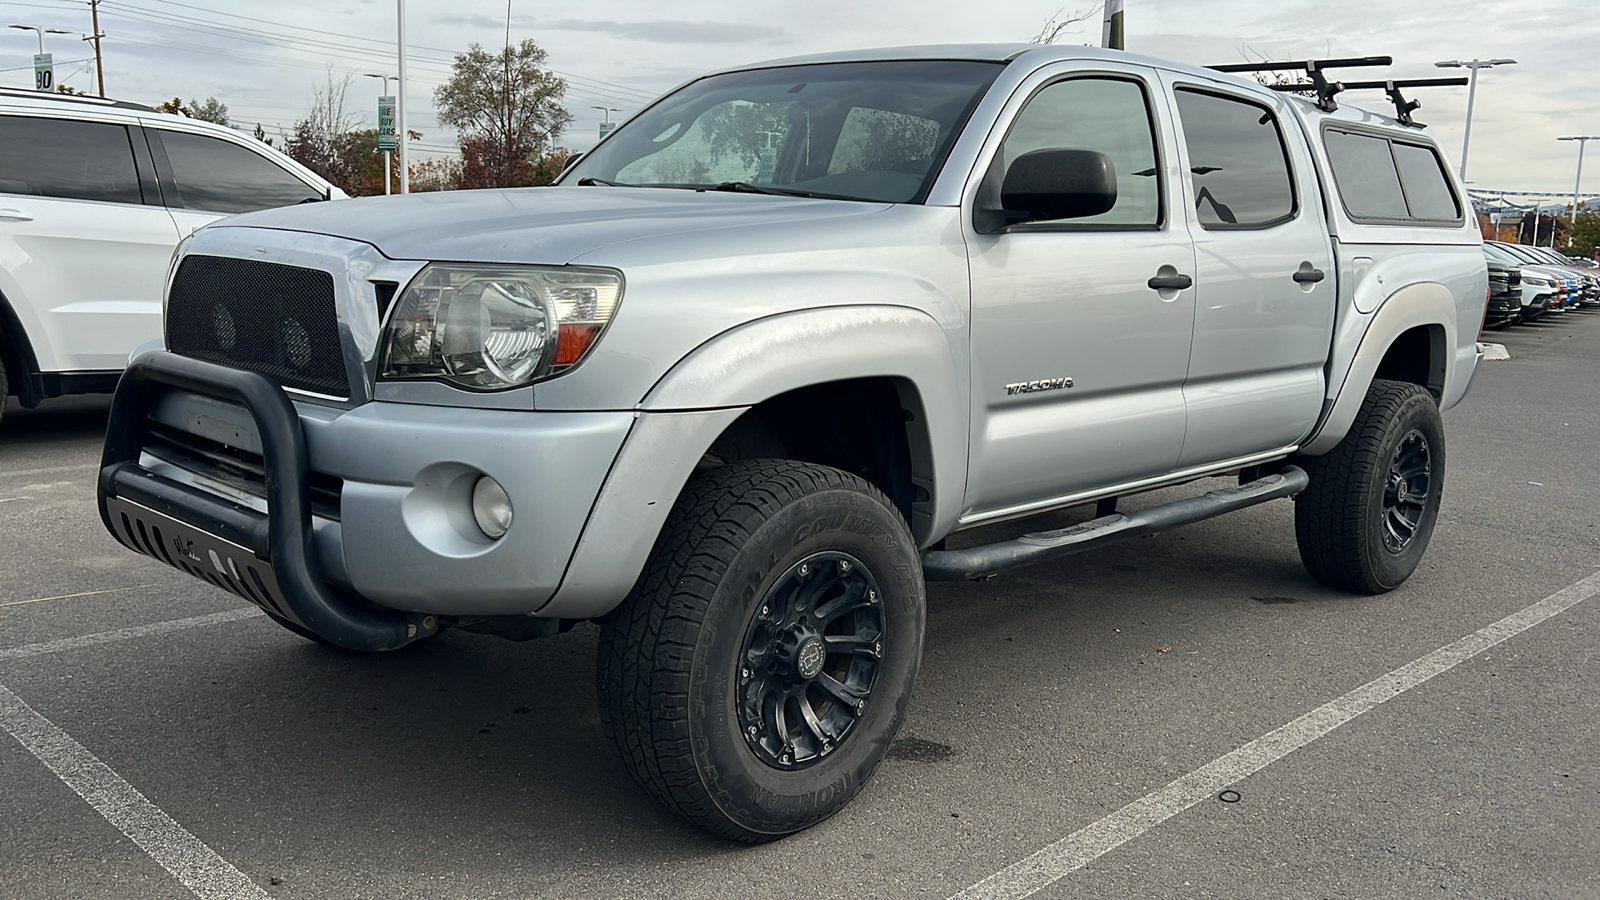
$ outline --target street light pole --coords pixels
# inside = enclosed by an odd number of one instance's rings
[[[1557,137],[1562,141],[1578,141],[1579,150],[1573,198],[1572,221],[1575,230],[1577,220],[1581,181],[1582,168],[1585,145],[1590,140],[1600,140],[1600,136],[1586,135]],[[1569,247],[1572,238],[1569,233]]]
[[[1460,180],[1466,184],[1467,159],[1470,142],[1472,116],[1475,98],[1476,77],[1480,68],[1491,68],[1498,65],[1517,64],[1515,59],[1500,58],[1488,60],[1474,59],[1470,61],[1451,60],[1435,62],[1436,67],[1445,68],[1466,68],[1470,69],[1469,84],[1469,94],[1459,172]]]
[[[44,34],[68,34],[73,32],[66,29],[61,29],[52,27],[48,28],[36,25],[22,24],[12,24],[8,27],[21,30],[30,30],[35,32],[38,37],[39,55],[45,54]]]
[[[383,153],[384,163],[384,179],[385,195],[391,195],[391,152],[385,149]],[[383,83],[383,97],[389,96],[389,75],[385,73],[364,73],[365,77],[381,78]]]
[[[405,24],[405,0],[397,0],[398,83],[396,115],[400,194],[409,193],[409,175],[408,171],[406,101],[406,64],[407,54]]]

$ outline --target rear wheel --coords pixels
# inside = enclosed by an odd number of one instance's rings
[[[903,719],[920,657],[925,599],[918,554],[902,517],[880,491],[851,474],[817,465],[767,459],[729,464],[695,476],[672,512],[640,580],[623,604],[603,623],[597,666],[602,723],[639,786],[684,818],[722,837],[745,842],[770,841],[818,823],[846,805],[873,774]]]
[[[1373,594],[1391,591],[1409,577],[1421,561],[1437,519],[1445,475],[1445,448],[1442,420],[1432,396],[1419,385],[1375,379],[1346,437],[1327,454],[1303,461],[1311,482],[1296,500],[1296,534],[1302,561],[1313,578],[1332,586]]]

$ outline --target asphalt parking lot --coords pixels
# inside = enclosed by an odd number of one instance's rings
[[[677,821],[632,786],[600,732],[593,687],[594,627],[522,645],[456,632],[392,655],[362,656],[323,650],[275,626],[233,597],[120,548],[98,523],[93,482],[107,403],[95,398],[6,413],[0,437],[0,722],[11,735],[0,739],[0,896],[20,898],[784,897],[921,896],[1160,897],[1600,897],[1600,579],[1600,313],[1570,311],[1555,321],[1490,333],[1513,358],[1485,364],[1467,401],[1446,415],[1449,473],[1441,521],[1421,570],[1402,589],[1383,597],[1348,596],[1315,585],[1297,561],[1290,503],[1280,501],[1094,555],[1067,559],[981,584],[931,585],[926,657],[909,721],[880,774],[847,811],[811,831],[765,847],[729,846]],[[1481,630],[1533,607],[1498,633]]]

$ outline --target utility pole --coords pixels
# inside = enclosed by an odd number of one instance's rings
[[[101,46],[101,40],[104,36],[98,26],[98,0],[88,0],[91,11],[92,34],[83,39],[93,42],[95,57],[98,96],[104,99],[105,95]]]
[[[1500,59],[1462,61],[1458,60],[1440,61],[1435,63],[1436,67],[1445,68],[1466,68],[1470,69],[1469,86],[1469,93],[1462,150],[1459,168],[1459,176],[1462,183],[1466,184],[1467,159],[1470,140],[1476,81],[1479,69],[1503,65],[1517,64],[1515,59],[1499,58]]]

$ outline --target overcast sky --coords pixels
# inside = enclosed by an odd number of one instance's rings
[[[1520,64],[1481,73],[1468,177],[1478,187],[1512,190],[1571,191],[1576,163],[1576,143],[1556,141],[1559,135],[1600,133],[1600,3],[1595,0],[1279,0],[1125,0],[1128,50],[1200,64],[1266,57],[1393,55],[1400,78],[1451,74],[1433,68],[1438,59],[1512,57]],[[569,79],[568,104],[576,118],[563,142],[577,150],[591,145],[602,105],[631,113],[652,96],[708,69],[796,54],[873,46],[1029,39],[1063,6],[1063,0],[991,0],[967,4],[903,0],[589,0],[581,4],[512,0],[511,39],[533,38],[549,51],[549,65]],[[336,74],[394,71],[395,2],[388,0],[102,0],[107,95],[153,103],[164,98],[215,96],[227,103],[236,121],[277,131],[301,117],[330,66]],[[474,41],[496,49],[505,39],[505,0],[407,0],[411,126],[434,153],[453,147],[453,138],[432,121],[431,93],[448,73],[450,55]],[[84,0],[0,0],[0,20],[90,31]],[[1451,157],[1459,157],[1467,90],[1427,89],[1417,118],[1438,129]],[[59,80],[92,91],[91,52],[75,35],[52,35],[46,46],[56,57]],[[0,84],[31,85],[32,33],[2,29]],[[372,120],[378,81],[358,77],[349,94]],[[1061,43],[1098,43],[1098,21],[1062,38]],[[1600,194],[1600,147],[1592,156],[1587,188]],[[1381,95],[1370,94],[1361,101],[1382,109]],[[1091,7],[1066,0],[1065,13]]]

